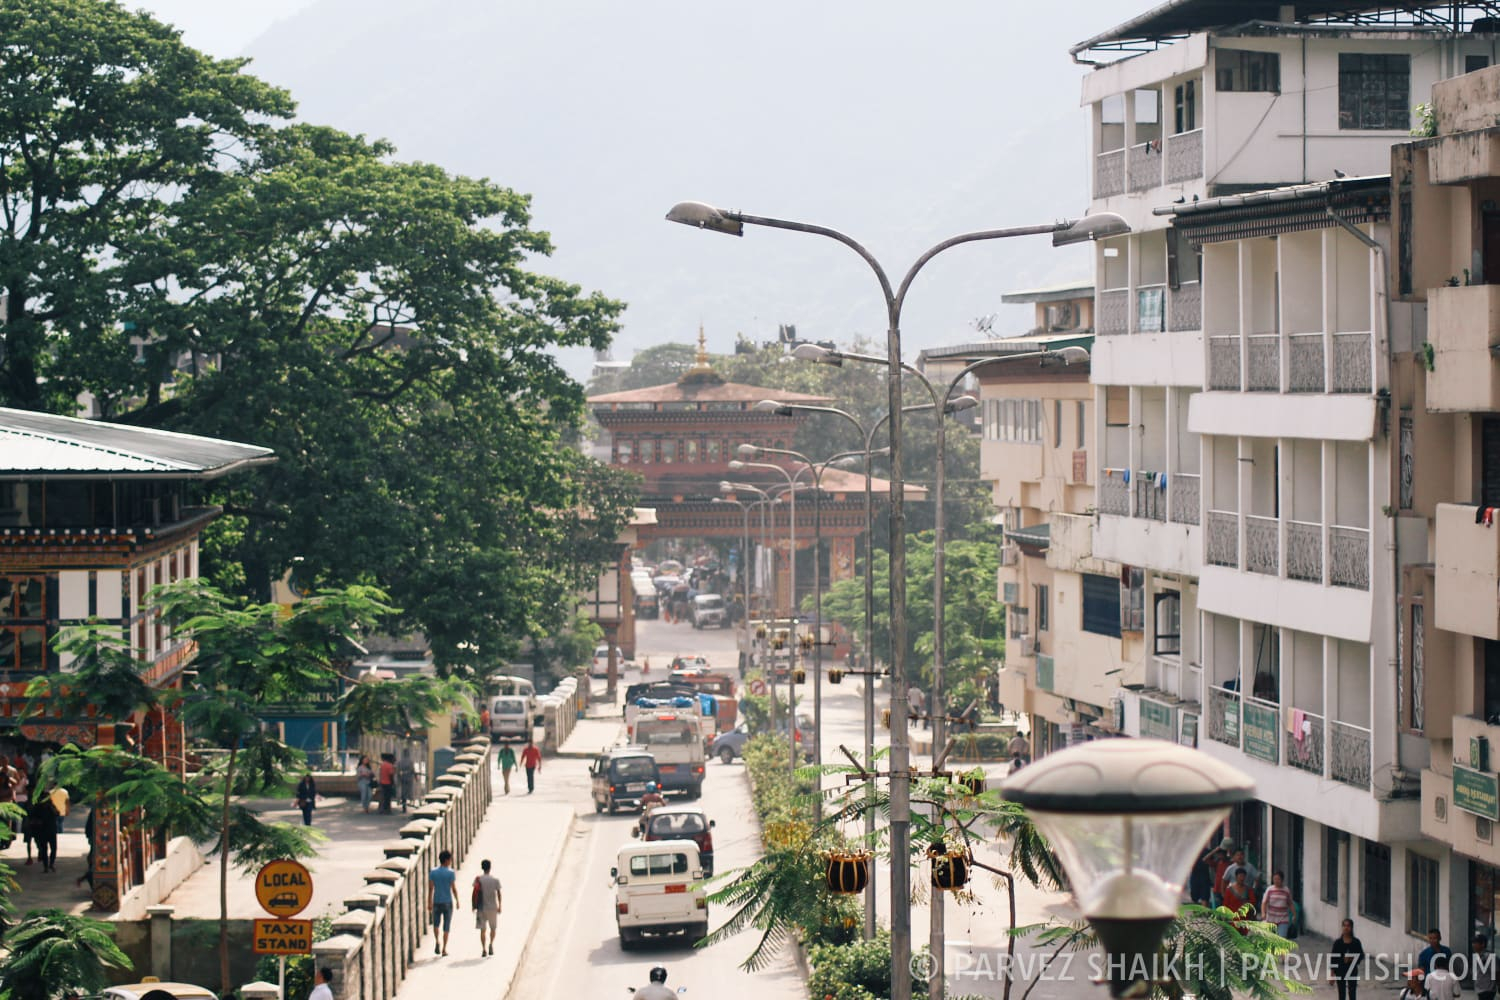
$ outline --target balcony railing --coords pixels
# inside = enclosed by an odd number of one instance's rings
[[[1275,392],[1280,390],[1280,349],[1279,336],[1275,334],[1257,334],[1247,337],[1247,374],[1245,388],[1250,391],[1264,391]]]
[[[1209,337],[1209,350],[1208,363],[1209,389],[1214,390],[1240,391],[1241,387],[1241,351],[1240,338],[1236,335],[1215,335]]]
[[[1196,331],[1201,329],[1201,308],[1202,304],[1201,282],[1185,282],[1169,292],[1169,304],[1168,327],[1169,331]]]
[[[1321,333],[1295,334],[1289,336],[1289,379],[1288,390],[1292,392],[1322,393],[1325,389],[1324,339]]]
[[[1125,189],[1125,150],[1117,149],[1096,155],[1094,182],[1094,198],[1100,199],[1122,194]]]
[[[1147,658],[1147,686],[1178,697],[1183,697],[1181,686],[1182,665],[1176,658],[1158,657],[1154,656]]]
[[[1364,590],[1368,590],[1370,585],[1369,549],[1370,543],[1370,533],[1368,529],[1337,526],[1329,526],[1329,583],[1334,586],[1341,586]]]
[[[1209,738],[1234,747],[1240,747],[1241,714],[1239,693],[1216,686],[1208,687],[1207,730]]]
[[[1321,524],[1296,521],[1287,521],[1287,549],[1286,572],[1288,578],[1322,584],[1323,579],[1323,534]]]
[[[1185,524],[1197,525],[1200,521],[1200,478],[1199,474],[1181,473],[1172,473],[1170,480],[1170,517],[1173,522]]]
[[[1166,286],[1163,284],[1139,286],[1137,290],[1136,322],[1133,332],[1142,333],[1159,333],[1166,329]]]
[[[1138,471],[1133,475],[1132,486],[1135,498],[1135,508],[1134,513],[1135,517],[1162,521],[1166,521],[1166,491],[1160,474],[1146,471]]]
[[[1332,335],[1333,349],[1332,391],[1336,393],[1367,393],[1372,391],[1371,334],[1363,332],[1357,333],[1336,333]]]
[[[1129,148],[1128,165],[1128,176],[1130,191],[1142,191],[1161,186],[1163,180],[1164,158],[1161,153],[1159,141],[1139,143]]]
[[[1106,468],[1100,478],[1097,507],[1101,513],[1122,516],[1130,516],[1130,491],[1122,470]]]
[[[1129,333],[1130,311],[1130,293],[1128,289],[1111,289],[1098,292],[1096,325],[1097,333],[1101,335],[1113,335]]]
[[[1288,707],[1284,709],[1287,732],[1285,743],[1285,760],[1288,765],[1320,775],[1324,774],[1325,719],[1320,715]]]
[[[1339,721],[1329,721],[1330,734],[1329,749],[1330,763],[1329,776],[1336,780],[1356,787],[1368,789],[1370,785],[1371,771],[1371,729]]]
[[[1245,521],[1246,569],[1251,572],[1273,575],[1279,574],[1279,526],[1277,518],[1247,515]]]
[[[1166,140],[1166,179],[1168,183],[1178,183],[1203,176],[1203,131],[1198,129],[1170,136]]]
[[[1209,564],[1238,568],[1238,529],[1239,519],[1237,513],[1209,510],[1208,515],[1205,558]]]

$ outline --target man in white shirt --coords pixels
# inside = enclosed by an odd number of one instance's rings
[[[502,908],[502,889],[500,881],[491,874],[491,862],[487,859],[481,862],[482,874],[476,878],[474,907],[475,911],[476,925],[480,932],[481,955],[492,955],[499,915]]]
[[[316,979],[316,983],[309,996],[309,1000],[333,1000],[333,994],[331,988],[331,984],[333,980],[333,969],[326,967],[318,968]]]
[[[1448,955],[1438,953],[1431,959],[1431,970],[1427,976],[1425,982],[1429,1000],[1458,1000],[1461,991],[1459,979],[1449,969]]]

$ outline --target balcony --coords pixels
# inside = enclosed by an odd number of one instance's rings
[[[1247,375],[1245,388],[1250,391],[1276,392],[1280,390],[1280,337],[1275,334],[1257,334],[1247,337]]]
[[[1280,567],[1279,525],[1277,518],[1247,515],[1245,519],[1245,529],[1246,569],[1251,572],[1278,576]]]
[[[1168,183],[1179,183],[1203,177],[1203,129],[1198,129],[1170,136],[1166,139],[1166,179]]]
[[[1097,503],[1099,513],[1121,516],[1130,516],[1130,489],[1123,470],[1113,469],[1105,469],[1100,478]]]
[[[1185,282],[1169,292],[1169,306],[1168,329],[1173,332],[1186,331],[1196,331],[1201,329],[1202,294],[1200,282]]]
[[[1161,186],[1163,181],[1164,159],[1161,153],[1160,140],[1137,144],[1128,149],[1128,182],[1130,191],[1146,191]]]
[[[1285,762],[1289,765],[1319,775],[1325,774],[1325,748],[1326,728],[1323,716],[1302,710],[1288,707],[1284,709],[1287,729]]]
[[[1476,523],[1477,506],[1439,503],[1436,510],[1435,623],[1438,628],[1465,635],[1500,640],[1500,606],[1496,602],[1497,587],[1500,583],[1500,526]]]
[[[1370,568],[1369,561],[1370,533],[1368,529],[1337,526],[1329,526],[1329,585],[1364,590],[1370,590]]]
[[[1208,368],[1209,386],[1210,390],[1231,391],[1238,391],[1242,388],[1241,375],[1241,347],[1239,335],[1213,335],[1208,338]]]
[[[1130,305],[1130,293],[1128,289],[1111,289],[1098,292],[1097,301],[1096,332],[1100,335],[1115,335],[1129,333]]]
[[[1171,518],[1172,522],[1194,525],[1200,524],[1200,478],[1199,474],[1183,473],[1173,473],[1170,478],[1170,504]]]
[[[1135,497],[1135,506],[1134,513],[1135,517],[1161,521],[1166,521],[1166,492],[1163,481],[1163,475],[1147,471],[1137,471],[1132,480],[1132,486]]]
[[[1125,191],[1125,149],[1118,149],[1096,155],[1094,178],[1094,198],[1101,199],[1121,194]]]
[[[1371,768],[1371,729],[1339,721],[1331,721],[1329,725],[1329,751],[1330,761],[1329,776],[1340,782],[1364,789],[1370,788]]]
[[[1323,533],[1321,524],[1296,521],[1287,521],[1287,546],[1286,575],[1292,579],[1321,584],[1323,580]]]
[[[1238,551],[1238,541],[1239,519],[1237,513],[1209,510],[1208,515],[1205,558],[1208,563],[1237,569],[1239,564]]]
[[[1443,412],[1500,411],[1500,363],[1491,352],[1500,341],[1500,285],[1463,286],[1429,289],[1428,306],[1429,310],[1428,341],[1434,351],[1432,372],[1427,376],[1427,404],[1429,409]]]
[[[1336,393],[1368,393],[1373,390],[1372,373],[1371,334],[1367,332],[1352,333],[1336,333],[1332,335],[1333,357],[1332,391]]]
[[[1289,371],[1288,391],[1295,393],[1321,393],[1325,391],[1324,336],[1320,333],[1309,334],[1293,334],[1288,337]]]

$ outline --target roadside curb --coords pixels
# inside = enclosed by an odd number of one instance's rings
[[[546,900],[546,895],[533,913],[526,934],[526,940],[514,965],[509,969],[499,990],[493,995],[503,998],[508,996],[519,975],[520,971],[525,965],[540,923]],[[548,873],[550,878],[555,878],[564,852],[577,826],[578,815],[575,811],[570,818],[562,837],[558,838],[541,870]]]

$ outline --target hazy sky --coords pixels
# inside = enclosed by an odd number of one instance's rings
[[[250,55],[252,72],[293,92],[303,117],[394,141],[401,156],[488,178],[533,196],[534,226],[552,233],[556,252],[535,267],[629,303],[615,358],[656,342],[690,340],[702,322],[712,350],[729,351],[738,332],[762,341],[788,322],[809,340],[884,335],[884,307],[869,271],[849,250],[817,237],[752,229],[742,241],[667,224],[661,217],[675,201],[691,199],[834,227],[865,243],[892,272],[892,282],[928,246],[961,231],[1049,222],[1086,210],[1085,117],[1077,106],[1082,68],[1070,63],[1067,47],[1150,6],[1079,0],[1065,5],[963,0],[922,5],[886,0],[767,0],[753,5],[604,0],[157,0],[140,5],[182,29],[188,42],[217,55]],[[997,330],[1018,334],[1030,325],[1030,308],[1000,306],[1002,292],[1089,276],[1086,252],[1053,250],[1045,237],[958,248],[934,262],[912,288],[904,320],[906,350],[976,339],[973,320],[999,312]],[[581,352],[565,359],[575,375],[586,376],[590,358]]]

